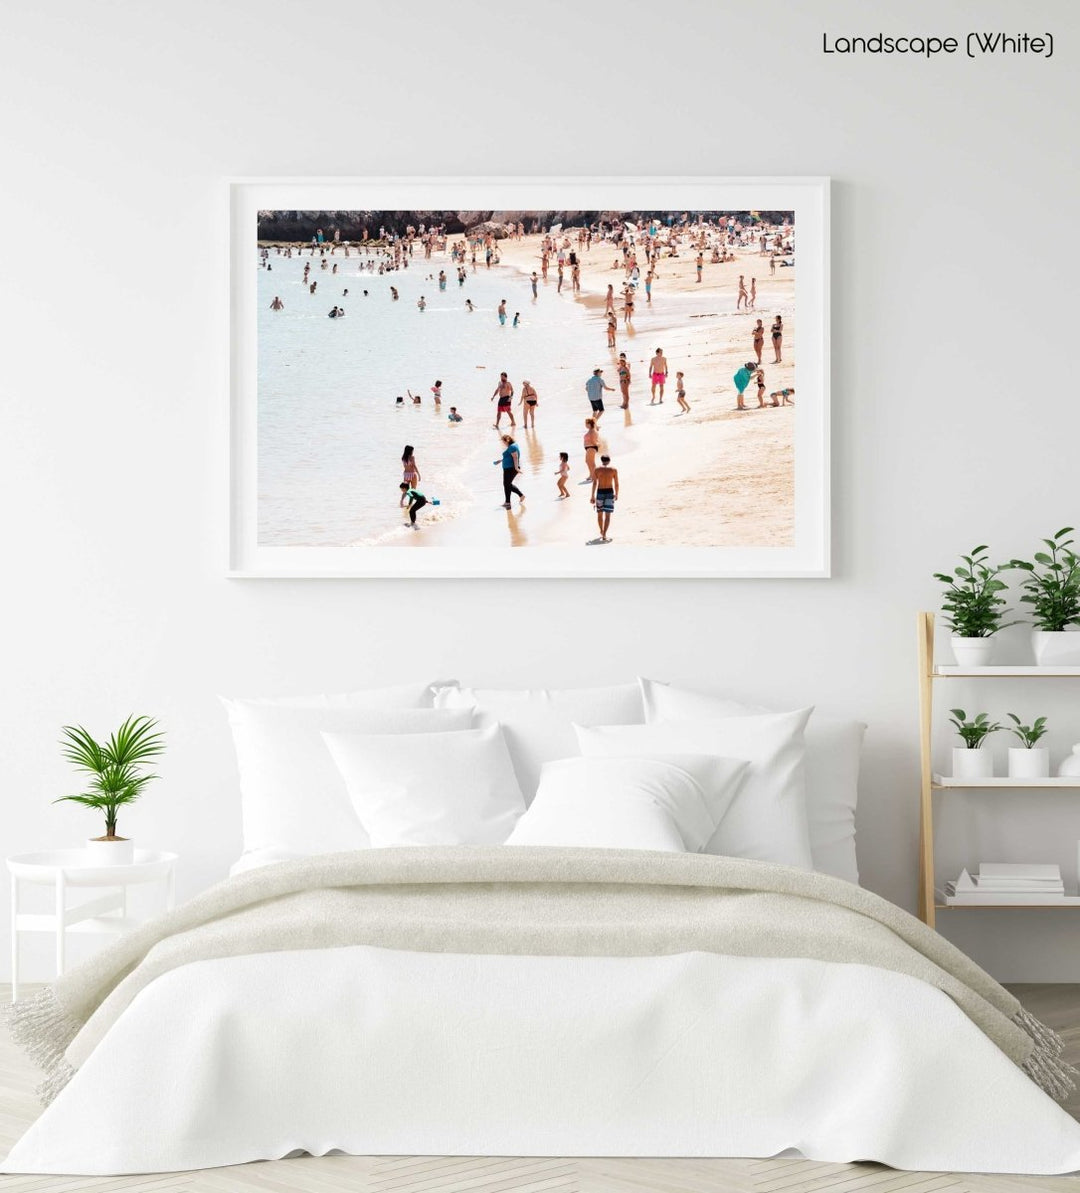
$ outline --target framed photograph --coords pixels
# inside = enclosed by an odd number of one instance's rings
[[[230,183],[230,575],[249,577],[822,577],[829,576],[829,191],[827,179],[246,179]]]

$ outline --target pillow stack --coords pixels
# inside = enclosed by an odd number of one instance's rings
[[[703,851],[817,869],[857,882],[854,854],[854,808],[862,725],[811,718],[811,709],[775,712],[644,679],[637,683],[585,689],[472,689],[449,685],[414,685],[303,699],[226,700],[240,771],[245,853],[233,872],[261,862],[339,850],[405,845],[509,844]]]

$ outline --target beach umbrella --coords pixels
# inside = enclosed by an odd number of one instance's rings
[[[558,223],[551,226],[550,230],[550,234],[555,234],[562,230],[562,223]]]
[[[637,225],[629,221],[625,221],[623,226],[626,230],[637,233],[638,229]]]

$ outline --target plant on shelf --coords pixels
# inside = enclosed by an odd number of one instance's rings
[[[1046,724],[1047,718],[1043,716],[1036,718],[1032,725],[1024,725],[1015,713],[1007,713],[1008,717],[1013,721],[1014,727],[1006,727],[1008,732],[1017,737],[1023,744],[1023,748],[1031,750],[1037,743],[1047,732]]]
[[[164,751],[163,734],[157,731],[157,721],[147,716],[130,716],[104,743],[99,742],[82,726],[63,726],[60,744],[64,758],[90,778],[85,791],[60,797],[53,802],[71,801],[104,812],[106,834],[89,842],[90,849],[102,859],[131,860],[133,849],[131,842],[117,835],[117,820],[119,809],[136,801],[148,783],[158,776],[144,770],[148,763]]]
[[[1080,625],[1080,558],[1073,549],[1072,527],[1065,527],[1043,542],[1047,549],[1036,553],[1031,561],[1013,559],[1008,566],[1027,573],[1022,585],[1021,603],[1031,606],[1034,626],[1033,641],[1037,662],[1044,665],[1080,665],[1080,636],[1066,635],[1069,626]]]
[[[1047,734],[1046,717],[1042,716],[1035,719],[1031,725],[1025,725],[1015,713],[1007,713],[1013,724],[1007,731],[1020,740],[1022,746],[1010,748],[1008,754],[1009,777],[1028,779],[1049,777],[1049,750],[1036,744]]]
[[[934,573],[934,578],[947,586],[942,604],[946,624],[952,633],[951,643],[958,662],[961,666],[982,666],[989,662],[992,646],[990,639],[997,631],[1016,622],[1003,623],[1008,604],[1001,594],[1009,587],[999,577],[1006,565],[995,566],[988,563],[987,545],[973,547],[970,554],[961,556],[961,564],[951,573]]]
[[[991,723],[987,713],[980,713],[972,720],[967,720],[967,713],[961,709],[951,709],[950,721],[965,744],[964,748],[968,750],[980,749],[988,736],[993,733],[1000,731],[1003,727],[1000,723],[996,722]]]
[[[978,780],[991,777],[993,773],[993,758],[990,751],[981,748],[990,735],[1003,729],[999,723],[990,721],[987,713],[979,713],[969,721],[964,709],[951,709],[950,723],[954,726],[964,745],[953,749],[953,777],[962,780]]]

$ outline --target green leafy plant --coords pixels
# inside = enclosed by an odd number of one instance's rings
[[[157,776],[143,770],[150,760],[164,752],[163,734],[156,731],[157,721],[147,716],[131,716],[103,743],[99,743],[82,726],[63,726],[60,744],[64,758],[91,777],[84,792],[60,797],[53,802],[72,801],[104,812],[106,828],[105,839],[116,839],[117,814],[120,808],[137,800],[148,783]]]
[[[1036,553],[1033,561],[1013,559],[1008,566],[1026,572],[1027,576],[1021,585],[1025,594],[1019,598],[1022,603],[1032,606],[1033,620],[1037,628],[1047,631],[1064,631],[1068,625],[1080,624],[1080,557],[1072,550],[1073,539],[1065,537],[1073,533],[1073,527],[1064,527],[1051,538],[1042,540],[1049,551]]]
[[[1030,725],[1024,725],[1014,713],[1007,713],[1008,717],[1014,722],[1014,727],[1007,727],[1009,732],[1018,738],[1026,749],[1031,749],[1047,732],[1046,723],[1047,719],[1045,716],[1039,717]]]
[[[950,721],[968,749],[979,749],[989,735],[1002,729],[1002,724],[995,722],[991,723],[986,713],[978,713],[973,720],[968,721],[966,712],[961,709],[951,709]]]
[[[955,636],[969,638],[988,637],[1006,626],[1001,622],[1007,610],[1007,602],[1000,594],[1009,586],[998,578],[1006,566],[1015,566],[1015,562],[1008,565],[993,566],[988,563],[987,545],[973,547],[970,554],[961,556],[961,565],[954,569],[954,574],[934,573],[934,578],[947,586],[942,604],[946,624]]]

